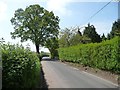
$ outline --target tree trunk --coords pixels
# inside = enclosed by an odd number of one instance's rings
[[[42,56],[41,58],[39,50],[39,45],[37,44],[35,44],[36,48],[37,55],[40,61],[42,60]]]
[[[49,48],[50,53],[51,55],[51,59],[53,59],[53,51]]]
[[[39,45],[37,44],[35,44],[36,48],[36,52],[39,54],[40,54],[39,49]]]

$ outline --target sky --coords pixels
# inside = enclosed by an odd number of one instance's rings
[[[15,31],[14,30],[14,29],[10,21],[10,20],[14,15],[15,10],[19,9],[20,8],[25,9],[27,6],[35,4],[38,4],[43,7],[49,11],[53,11],[55,15],[59,17],[60,19],[60,26],[61,30],[65,30],[63,29],[68,28],[79,26],[80,27],[86,26],[89,23],[94,25],[98,34],[102,35],[103,33],[106,35],[111,31],[112,25],[118,18],[118,3],[114,0],[107,6],[101,11],[91,19],[89,21],[88,19],[99,10],[107,3],[111,0],[108,0],[71,0],[0,0],[0,38],[4,38],[6,42],[10,42],[13,44],[17,43],[21,44],[20,39],[11,39],[10,31],[11,32]],[[30,47],[32,51],[35,51],[35,47],[30,40],[26,42],[22,43],[25,48],[28,43],[29,43]],[[48,52],[48,49],[40,47],[40,51],[43,51]]]

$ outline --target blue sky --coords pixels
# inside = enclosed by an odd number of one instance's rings
[[[21,44],[20,39],[18,39],[12,40],[11,37],[10,32],[13,32],[14,30],[12,25],[11,24],[10,20],[13,16],[16,9],[21,8],[25,9],[28,6],[34,4],[38,4],[46,9],[55,13],[55,15],[59,16],[60,20],[60,28],[63,29],[67,27],[68,28],[78,26],[83,27],[81,26],[86,26],[89,22],[95,26],[96,27],[96,31],[100,34],[103,34],[103,32],[106,36],[111,30],[111,28],[114,21],[118,19],[118,6],[117,2],[112,2],[100,12],[93,18],[92,19],[88,21],[89,18],[101,8],[108,2],[110,1],[108,0],[104,0],[104,3],[103,0],[98,0],[95,2],[96,0],[89,0],[89,3],[88,0],[18,0],[0,0],[0,38],[2,37],[4,38],[6,42],[16,43],[20,42]],[[29,43],[31,47],[31,50],[35,51],[35,46],[31,43],[33,42],[28,41],[23,43],[22,43],[25,47],[26,46],[28,42]],[[49,51],[47,49],[41,48],[41,50]]]

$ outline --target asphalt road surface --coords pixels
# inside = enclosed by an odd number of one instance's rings
[[[57,61],[51,61],[48,59],[49,60],[44,60],[41,62],[42,64],[44,74],[46,81],[48,85],[48,88],[117,88],[117,86],[109,81],[103,79],[93,75],[85,72],[83,71],[81,71],[75,68],[62,63]]]

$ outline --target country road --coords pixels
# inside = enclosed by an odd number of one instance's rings
[[[114,84],[108,81],[98,77],[82,71],[78,70],[75,68],[62,63],[58,61],[42,60],[44,61],[41,61],[42,66],[46,81],[48,85],[48,88],[116,88],[118,87]]]

